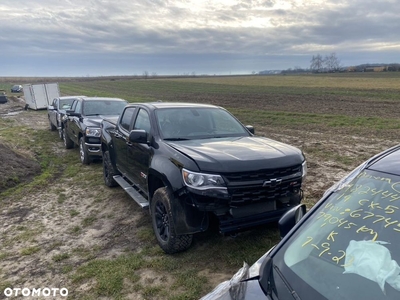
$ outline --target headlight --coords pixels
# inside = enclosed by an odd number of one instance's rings
[[[226,189],[226,186],[224,181],[220,175],[208,174],[198,173],[183,169],[182,172],[184,183],[189,187],[201,190],[208,189],[217,188],[221,189]]]
[[[100,137],[101,135],[101,129],[99,128],[92,128],[88,127],[85,132],[86,134],[86,136],[95,137]]]
[[[305,160],[302,164],[302,179],[304,179],[306,177],[307,173],[307,164]]]

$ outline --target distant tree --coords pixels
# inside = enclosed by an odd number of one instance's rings
[[[190,74],[194,77],[196,76],[196,73],[194,71]]]
[[[339,71],[340,67],[340,60],[337,58],[336,53],[331,53],[331,54],[326,56],[324,60],[324,64],[327,70],[330,71]]]
[[[156,72],[152,72],[152,77],[157,77],[157,73]]]
[[[143,73],[143,77],[146,78],[148,78],[149,74],[149,72],[148,71],[144,71]]]
[[[318,54],[315,56],[314,54],[310,62],[311,63],[310,68],[313,72],[318,72],[322,70],[324,63],[324,61],[321,55],[319,54]]]

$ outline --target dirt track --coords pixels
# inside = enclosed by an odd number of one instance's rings
[[[141,247],[140,240],[136,235],[137,229],[144,225],[150,227],[149,219],[145,212],[139,211],[122,190],[105,188],[101,183],[93,188],[83,185],[71,185],[67,178],[53,183],[49,189],[43,190],[38,189],[32,194],[24,195],[16,202],[5,198],[0,208],[0,243],[2,247],[0,254],[7,253],[6,257],[1,258],[0,282],[5,281],[24,286],[35,287],[46,286],[59,288],[72,285],[71,280],[66,273],[61,272],[54,265],[64,263],[62,253],[69,253],[65,260],[70,263],[64,267],[78,266],[91,258],[94,253],[97,257],[114,257],[126,251],[135,251]],[[390,133],[382,138],[355,135],[344,132],[334,132],[327,135],[325,128],[314,128],[315,130],[271,128],[257,128],[257,133],[302,148],[307,157],[309,171],[305,186],[305,200],[310,206],[317,201],[325,189],[343,176],[364,159],[396,144]],[[356,105],[357,101],[343,105],[332,104],[332,99],[317,99],[307,102],[307,106],[298,97],[299,105],[293,106],[294,99],[276,99],[281,106],[281,110],[310,112],[314,110],[330,112],[334,109],[349,115],[388,115],[394,117],[397,112],[390,103],[376,103],[371,106]],[[18,114],[6,116],[28,126],[33,126],[37,129],[46,130],[48,126],[45,114],[32,111],[22,111]],[[266,101],[262,96],[246,104],[247,108],[277,109],[275,103]],[[233,274],[230,269],[209,275],[212,287]],[[154,283],[165,281],[166,274],[155,274],[150,272],[141,274],[142,278],[151,277]],[[216,99],[212,101],[202,98],[201,102],[218,102],[219,105],[231,106],[235,99]],[[75,293],[83,295],[90,287],[90,282],[75,287]],[[62,154],[65,150],[55,134],[53,147]],[[0,151],[0,159],[3,170],[11,160]],[[98,163],[87,167],[92,172],[102,172]],[[8,108],[4,105],[1,109],[19,109],[23,106],[11,104]],[[343,162],[338,162],[333,154],[347,158]],[[132,294],[127,299],[144,299],[139,295]],[[24,256],[23,249],[33,252]],[[60,203],[64,209],[59,211]],[[0,293],[0,299],[5,297]],[[112,201],[118,197],[119,201]]]

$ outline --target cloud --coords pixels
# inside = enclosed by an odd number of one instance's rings
[[[400,12],[400,7],[396,1],[346,0],[325,1],[321,0],[291,0],[287,1],[267,0],[210,0],[206,1],[188,0],[121,0],[117,1],[103,0],[75,0],[53,1],[1,0],[0,5],[0,41],[2,45],[2,57],[0,61],[16,56],[25,58],[30,57],[33,65],[40,57],[58,57],[60,66],[63,61],[90,61],[100,57],[105,61],[112,61],[116,58],[149,57],[163,65],[170,63],[171,73],[177,65],[170,58],[197,57],[194,61],[202,61],[204,67],[205,56],[210,61],[230,59],[234,57],[244,64],[240,67],[243,71],[254,68],[250,61],[270,61],[275,60],[287,69],[295,60],[297,65],[307,67],[311,56],[318,53],[325,55],[335,51],[340,59],[341,53],[351,60],[352,55],[356,57],[390,57],[400,50],[399,36],[400,24],[397,20]],[[159,61],[163,57],[169,61]],[[236,61],[231,61],[231,65],[235,65]],[[108,71],[104,63],[104,72]],[[259,66],[261,70],[268,67]],[[230,72],[225,66],[225,72]]]

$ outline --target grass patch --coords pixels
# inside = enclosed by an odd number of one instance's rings
[[[65,193],[61,193],[57,195],[59,196],[58,197],[57,202],[60,204],[64,203],[67,198],[67,195]]]
[[[81,283],[89,279],[94,278],[96,283],[90,292],[95,295],[100,296],[116,297],[120,296],[124,286],[124,278],[134,283],[138,281],[139,277],[135,274],[135,270],[137,270],[145,264],[145,260],[143,256],[139,254],[130,254],[128,255],[123,255],[113,260],[97,260],[89,262],[88,264],[79,268],[72,278],[74,282]]]
[[[69,231],[71,234],[79,234],[81,231],[81,227],[77,225],[72,227],[71,227]]]
[[[56,262],[60,262],[69,258],[70,258],[71,255],[68,253],[59,253],[61,254],[54,255],[52,258],[53,261]]]
[[[374,72],[375,74],[348,73],[344,74],[324,74],[260,76],[203,77],[181,78],[157,78],[142,80],[135,78],[123,78],[119,80],[98,80],[60,83],[60,88],[68,94],[84,94],[88,96],[117,96],[132,102],[142,102],[155,101],[159,99],[190,99],[197,95],[237,95],[252,96],[261,94],[280,95],[332,95],[349,97],[358,97],[379,100],[389,100],[397,102],[400,89],[398,82],[400,76],[399,72]]]
[[[31,247],[25,248],[20,251],[21,255],[26,256],[31,255],[40,251],[41,249],[41,248],[37,246],[35,246]]]
[[[0,293],[3,295],[4,290],[7,288],[13,288],[13,284],[12,286],[11,282],[7,281],[0,281]]]
[[[14,235],[13,241],[22,241],[20,242],[29,241],[34,241],[37,235],[41,234],[44,230],[44,227],[40,225],[35,228],[36,227],[31,228],[27,228],[20,231],[23,231],[15,236]]]
[[[95,216],[90,216],[85,218],[84,218],[82,222],[82,226],[85,227],[91,226],[97,219],[97,217]]]
[[[8,257],[10,254],[5,252],[0,252],[0,261]]]
[[[74,217],[80,214],[80,212],[76,211],[78,210],[73,209],[69,211],[70,216],[73,217]]]

